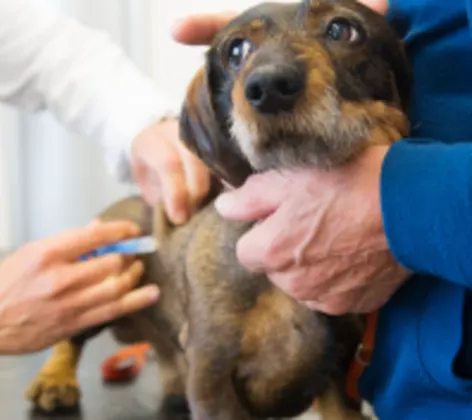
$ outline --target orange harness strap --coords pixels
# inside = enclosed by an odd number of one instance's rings
[[[114,355],[107,359],[102,364],[102,378],[107,382],[128,382],[134,379],[140,372],[146,361],[148,352],[152,349],[151,345],[146,342],[141,342],[133,345],[125,347],[117,351]]]
[[[347,380],[347,393],[349,397],[355,401],[360,401],[360,396],[358,390],[358,382],[364,371],[371,361],[374,349],[378,318],[378,311],[367,314],[366,326],[362,340],[358,347],[356,354],[349,368]]]

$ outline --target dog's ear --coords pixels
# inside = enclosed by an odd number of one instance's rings
[[[381,33],[381,37],[385,42],[374,43],[372,50],[372,55],[376,55],[382,57],[389,67],[393,86],[398,94],[398,99],[404,112],[407,112],[410,100],[412,81],[412,72],[411,65],[401,33],[396,25],[393,25],[383,17],[374,13],[378,28],[384,28]],[[368,13],[373,13],[370,9]]]
[[[243,157],[236,144],[231,138],[225,118],[218,114],[215,109],[214,97],[216,81],[211,79],[218,76],[213,70],[211,60],[207,55],[207,64],[199,70],[190,83],[180,116],[180,137],[187,147],[201,159],[214,173],[218,177],[234,187],[241,186],[252,171],[248,162]]]

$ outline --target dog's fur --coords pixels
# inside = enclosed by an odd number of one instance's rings
[[[129,219],[139,224],[145,233],[156,235],[161,248],[156,254],[144,257],[145,273],[141,283],[158,283],[162,293],[157,305],[112,323],[116,339],[126,343],[145,340],[151,342],[156,352],[165,394],[160,419],[188,418],[187,403],[194,418],[200,420],[242,420],[293,417],[308,409],[316,398],[323,418],[330,420],[360,418],[359,406],[345,396],[346,373],[363,331],[363,317],[351,315],[335,317],[311,311],[275,288],[265,276],[249,273],[238,263],[235,253],[236,242],[251,224],[224,221],[213,208],[212,201],[222,185],[215,181],[215,187],[198,213],[183,227],[174,227],[168,221],[161,206],[151,210],[139,197],[126,199],[112,206],[101,215],[102,220]],[[268,169],[284,169],[313,164],[328,169],[346,162],[370,144],[389,144],[409,133],[405,115],[410,85],[409,67],[400,42],[383,18],[351,0],[315,0],[298,4],[264,4],[246,11],[219,32],[208,52],[205,65],[190,84],[181,117],[181,133],[184,141],[213,171],[218,178],[234,186],[240,186],[251,173]],[[83,343],[98,330],[56,345],[55,352],[30,388],[28,395],[41,408],[51,410],[62,405],[73,405],[78,399],[76,369]],[[274,71],[285,77],[292,71],[303,85],[275,87],[284,93],[302,89],[291,103],[271,102],[262,111],[248,99],[248,80],[256,73],[271,77]],[[229,55],[244,51],[244,57]]]

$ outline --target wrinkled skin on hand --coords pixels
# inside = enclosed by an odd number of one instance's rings
[[[208,169],[195,155],[190,152],[180,140],[177,120],[165,120],[157,123],[145,129],[134,139],[131,150],[133,175],[143,194],[148,204],[153,205],[159,200],[163,201],[169,219],[176,224],[184,224],[207,196],[210,186],[210,173]]]
[[[312,308],[329,314],[341,314],[349,312],[367,312],[377,309],[387,301],[409,276],[408,272],[396,262],[391,253],[384,233],[379,198],[379,185],[380,169],[387,147],[370,147],[359,159],[335,171],[327,172],[313,168],[292,172],[269,172],[253,176],[240,188],[222,195],[216,203],[218,211],[227,219],[260,221],[238,243],[237,251],[239,260],[250,270],[265,272],[277,286],[291,296]]]

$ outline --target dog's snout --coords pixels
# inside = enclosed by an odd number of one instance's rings
[[[266,67],[255,69],[248,77],[245,84],[245,96],[248,101],[258,112],[266,114],[275,114],[281,112],[291,111],[302,94],[304,87],[304,76],[302,72],[296,69],[290,67],[274,66],[264,66]]]

